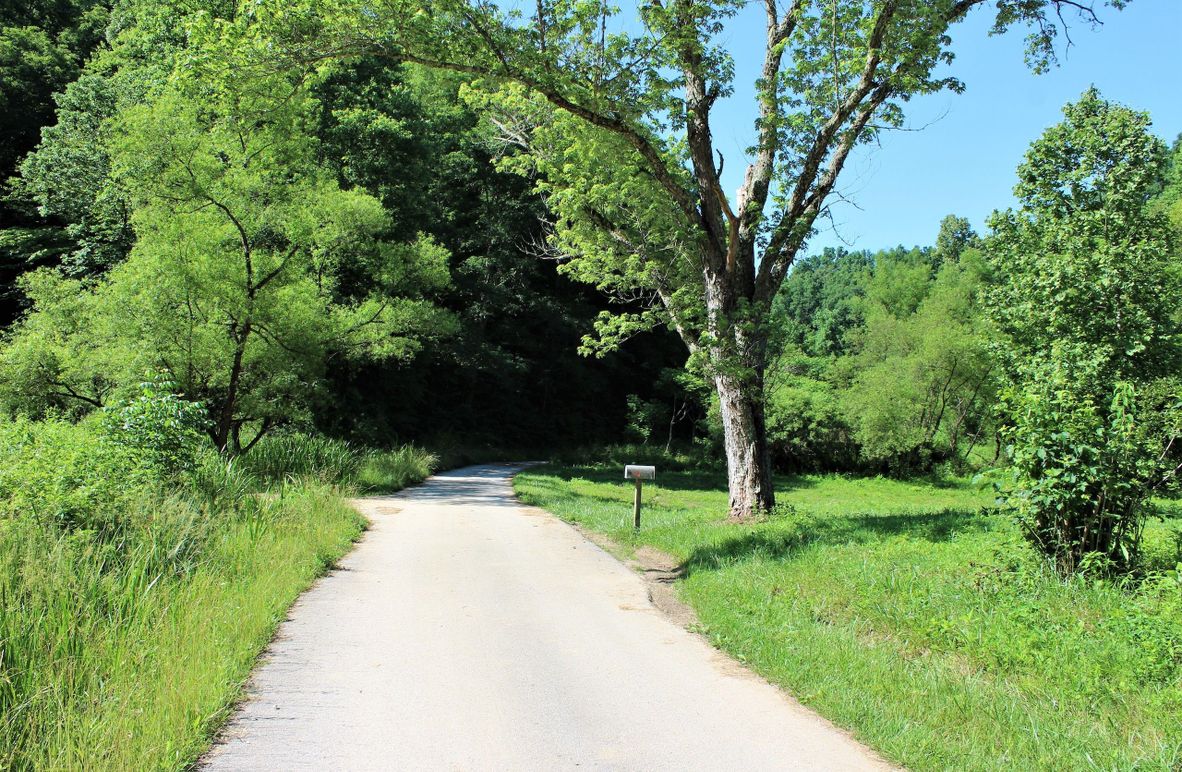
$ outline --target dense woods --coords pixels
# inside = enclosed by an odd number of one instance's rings
[[[246,94],[191,73],[171,76],[174,58],[186,55],[180,30],[230,8],[123,4],[107,29],[110,42],[60,96],[57,116],[45,116],[44,138],[23,161],[9,201],[29,225],[4,231],[15,250],[6,318],[36,309],[3,357],[8,407],[37,415],[51,409],[76,414],[103,405],[150,370],[163,369],[186,395],[207,405],[215,444],[240,446],[277,425],[323,426],[334,433],[384,444],[401,439],[440,440],[463,429],[467,443],[492,441],[524,447],[610,439],[624,423],[624,388],[648,398],[660,368],[680,365],[676,350],[654,335],[636,347],[637,354],[600,361],[579,358],[576,347],[604,301],[558,276],[553,263],[535,259],[523,247],[540,241],[541,201],[524,180],[497,170],[472,108],[460,99],[461,80],[371,59],[334,63],[303,83],[284,73],[254,83]],[[601,414],[582,419],[578,407],[607,392]],[[198,252],[206,262],[199,267],[187,261]],[[186,249],[161,251],[160,245],[179,243]]]
[[[1145,555],[1144,529],[1178,491],[1182,427],[1182,140],[1158,137],[1148,114],[1088,89],[1028,149],[1013,192],[979,233],[959,212],[932,223],[930,243],[867,249],[809,247],[850,153],[901,124],[910,98],[963,86],[953,75],[949,33],[980,1],[768,2],[748,170],[734,201],[721,188],[723,159],[711,136],[711,109],[733,89],[733,63],[718,36],[739,10],[733,2],[644,3],[633,26],[600,2],[540,3],[517,16],[491,3],[412,3],[40,0],[0,3],[0,598],[0,768],[70,767],[88,760],[77,736],[117,736],[127,710],[158,710],[162,744],[111,751],[106,766],[187,764],[200,749],[285,605],[357,537],[361,522],[340,503],[340,492],[394,490],[465,459],[548,457],[618,444],[681,468],[726,470],[728,522],[757,525],[778,514],[773,474],[833,474],[995,485],[989,500],[1057,577],[1159,583],[1169,559]],[[184,642],[150,643],[161,621],[209,634],[235,651],[234,669],[198,670],[216,683],[185,704],[134,694],[135,675],[169,667]],[[1033,70],[1053,67],[1063,23],[1092,24],[1101,9],[1070,1],[1004,0],[988,4],[996,33],[1025,28]],[[264,588],[266,608],[237,634],[216,613],[228,578],[286,563],[285,575]],[[140,646],[150,649],[121,682],[105,678]],[[178,619],[180,605],[209,602],[210,616]],[[1159,660],[1179,663],[1176,636]],[[66,661],[66,681],[45,675]]]

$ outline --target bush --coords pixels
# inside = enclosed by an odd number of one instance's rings
[[[1022,208],[993,214],[988,251],[1001,280],[987,293],[1008,388],[1004,405],[1010,425],[1006,433],[1015,472],[1009,501],[1030,537],[1065,573],[1084,567],[1129,569],[1135,566],[1148,500],[1179,471],[1168,455],[1179,435],[1177,391],[1153,394],[1182,369],[1182,327],[1176,312],[1182,297],[1182,280],[1169,221],[1146,206],[1162,179],[1165,146],[1150,130],[1149,116],[1104,100],[1091,88],[1077,102],[1064,107],[1065,119],[1034,142],[1019,170],[1015,194]]]
[[[89,424],[77,425],[61,419],[50,419],[40,423],[18,418],[13,421],[0,420],[0,517],[31,520],[69,531],[89,530],[114,533],[126,524],[127,513],[136,509],[137,502],[154,490],[155,478],[153,471],[142,466],[130,450],[109,442]]]
[[[208,420],[203,405],[183,399],[172,393],[174,385],[165,380],[157,379],[140,384],[140,394],[103,409],[101,424],[108,441],[129,451],[141,464],[155,469],[165,476],[193,468],[200,447],[207,442],[204,433]]]
[[[358,448],[345,441],[299,433],[288,433],[266,437],[252,449],[225,466],[225,475],[258,479],[262,484],[312,480],[327,485],[354,486],[369,491],[392,491],[422,481],[438,467],[439,459],[431,453],[409,445],[392,450],[375,450]],[[207,485],[233,484],[216,469],[208,467],[204,478]]]
[[[0,769],[185,769],[204,748],[283,613],[299,592],[343,554],[364,525],[362,517],[341,499],[339,486],[364,484],[390,491],[428,476],[436,458],[418,448],[364,452],[334,440],[293,434],[268,438],[247,455],[230,459],[199,442],[182,401],[150,384],[140,396],[86,423],[0,419]],[[285,488],[282,497],[259,490],[276,481]]]
[[[1030,365],[1026,384],[1003,395],[1013,423],[1003,431],[1012,461],[1012,484],[1003,499],[1032,542],[1051,558],[1059,572],[1066,575],[1081,569],[1105,571],[1131,569],[1137,565],[1145,521],[1152,510],[1151,498],[1156,484],[1170,480],[1172,462],[1163,463],[1162,440],[1152,422],[1143,420],[1144,407],[1139,405],[1134,385],[1124,381],[1117,382],[1106,402],[1102,391],[1095,395],[1081,385],[1095,385],[1095,370],[1078,356],[1054,357],[1049,362]]]
[[[838,391],[828,382],[805,376],[788,373],[778,378],[767,392],[767,434],[773,461],[778,469],[791,472],[812,471],[851,471],[859,468],[859,449],[845,420]]]

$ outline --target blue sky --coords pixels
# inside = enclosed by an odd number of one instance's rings
[[[986,35],[991,22],[987,9],[980,9],[952,31],[957,59],[948,71],[966,83],[965,94],[942,93],[915,100],[907,107],[908,125],[918,131],[891,132],[876,145],[864,146],[848,163],[838,188],[852,203],[833,204],[835,229],[824,223],[809,245],[809,253],[834,244],[860,249],[933,243],[941,217],[952,212],[969,218],[980,232],[990,211],[1011,205],[1015,170],[1030,142],[1061,118],[1061,108],[1094,83],[1107,98],[1150,113],[1156,133],[1171,142],[1182,130],[1182,0],[1134,0],[1124,11],[1102,10],[1103,26],[1094,30],[1076,23],[1071,30],[1074,46],[1060,56],[1060,67],[1036,77],[1023,63],[1024,32],[1018,28],[999,38]],[[745,164],[742,155],[753,139],[751,85],[762,54],[762,4],[753,4],[731,26],[722,41],[736,58],[736,96],[715,108],[713,128],[717,144],[727,158],[723,184],[732,194],[740,184]]]

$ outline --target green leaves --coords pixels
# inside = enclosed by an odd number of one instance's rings
[[[1023,209],[995,214],[991,221],[994,233],[988,250],[993,261],[1010,279],[997,287],[991,304],[1017,361],[1047,350],[1052,341],[1066,340],[1088,345],[1107,371],[1106,377],[1141,379],[1170,373],[1178,363],[1179,329],[1172,318],[1182,285],[1170,262],[1174,241],[1165,217],[1146,206],[1163,173],[1164,145],[1148,131],[1148,117],[1102,100],[1093,89],[1065,110],[1065,119],[1032,145],[1015,190]]]
[[[1018,171],[1019,182],[1014,191],[1025,211],[1035,211],[1060,219],[1089,212],[1112,216],[1141,217],[1145,206],[1163,175],[1166,149],[1160,139],[1149,132],[1151,122],[1147,113],[1137,112],[1104,100],[1093,86],[1078,101],[1063,107],[1064,120],[1046,131],[1031,147]]]
[[[316,135],[308,129],[319,107],[306,90],[282,74],[236,82],[194,82],[180,72],[171,83],[140,104],[123,107],[112,120],[116,127],[102,147],[110,159],[111,176],[131,207],[137,240],[128,258],[91,289],[45,274],[29,283],[34,310],[18,329],[3,358],[22,379],[10,402],[36,409],[81,399],[100,405],[113,388],[130,386],[129,371],[163,370],[188,399],[203,401],[210,414],[209,435],[220,448],[245,449],[273,426],[304,418],[332,357],[410,359],[426,339],[451,332],[453,320],[426,298],[449,284],[448,253],[425,235],[403,243],[387,240],[391,218],[377,199],[360,189],[343,189],[319,161]],[[65,315],[75,321],[67,326],[54,322]]]
[[[1175,410],[1176,396],[1163,400],[1177,385],[1168,383],[1182,362],[1182,333],[1175,311],[1182,298],[1182,280],[1172,262],[1173,238],[1166,218],[1149,205],[1163,175],[1164,145],[1148,131],[1148,116],[1105,101],[1093,88],[1064,109],[1065,119],[1033,144],[1019,173],[1020,210],[994,214],[987,250],[1001,280],[990,294],[991,313],[1003,335],[999,343],[1010,386],[1003,392],[1014,476],[1006,501],[1033,540],[1065,574],[1098,562],[1107,568],[1134,568],[1149,495],[1175,475],[1168,451],[1178,433],[1176,419],[1160,420]]]
[[[1056,346],[1046,359],[1029,366],[1029,380],[1002,393],[1012,423],[1003,432],[1011,450],[1012,482],[1004,501],[1032,541],[1055,561],[1056,568],[1065,574],[1080,570],[1087,563],[1104,571],[1136,567],[1148,497],[1160,473],[1160,436],[1154,432],[1152,422],[1146,420],[1134,384],[1122,381],[1113,385],[1107,399],[1094,396],[1081,386],[1095,382],[1097,367],[1066,346]]]
[[[139,394],[103,409],[101,418],[102,436],[108,442],[128,452],[138,462],[165,478],[192,469],[203,445],[208,418],[201,403],[189,401],[173,393],[174,384],[163,378],[157,377],[141,384]]]
[[[99,40],[107,14],[106,5],[88,0],[27,0],[20,3],[7,3],[0,11],[0,153],[0,184],[4,184],[15,171],[21,158],[38,143],[40,129],[53,122],[54,110],[53,96],[77,76],[81,63]]]

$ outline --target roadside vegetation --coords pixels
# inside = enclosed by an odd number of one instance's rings
[[[393,491],[427,476],[436,459],[412,447],[382,452],[361,452],[343,443],[293,434],[266,439],[250,457],[231,459],[195,442],[179,419],[133,441],[121,429],[149,415],[184,416],[176,400],[154,393],[118,413],[119,421],[0,420],[0,637],[0,769],[181,769],[196,759],[227,714],[253,664],[295,598],[349,549],[366,524],[345,498],[362,489]]]
[[[1080,574],[1065,580],[1030,546],[1010,517],[997,513],[991,486],[957,477],[900,480],[819,475],[781,476],[777,481],[778,506],[757,523],[727,523],[726,479],[716,472],[682,470],[676,460],[658,468],[657,484],[646,485],[642,529],[631,530],[631,489],[617,464],[533,467],[515,478],[516,493],[525,501],[614,540],[625,553],[646,545],[671,555],[685,569],[679,593],[697,611],[702,631],[712,642],[895,761],[913,769],[1175,769],[1182,761],[1182,574],[1182,510],[1173,502],[1159,502],[1165,519],[1151,521],[1145,535],[1143,573],[1116,581]]]

